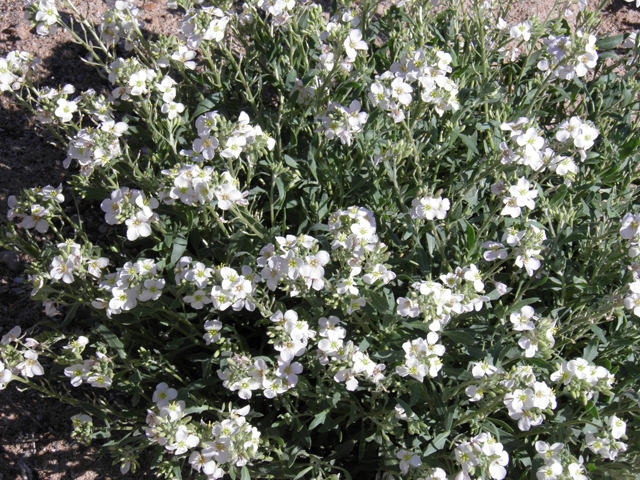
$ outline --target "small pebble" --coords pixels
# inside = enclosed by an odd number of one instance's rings
[[[21,264],[19,256],[17,253],[10,251],[2,251],[0,254],[0,263],[6,264],[8,268],[14,271],[19,269]]]

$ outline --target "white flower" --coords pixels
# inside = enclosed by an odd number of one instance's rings
[[[177,392],[174,388],[169,388],[168,383],[163,382],[158,384],[153,394],[152,401],[155,402],[159,409],[169,405],[170,401],[174,400],[177,396]]]
[[[112,384],[112,380],[109,376],[102,374],[97,374],[90,376],[86,379],[92,387],[101,388],[109,388]]]
[[[243,136],[238,136],[234,137],[230,137],[226,143],[226,148],[219,154],[226,158],[238,158],[243,151],[243,148],[246,144],[246,138]]]
[[[36,352],[32,350],[28,350],[23,353],[24,361],[16,365],[16,370],[18,370],[23,377],[31,378],[34,376],[44,375],[44,371],[41,365],[37,360],[38,356]]]
[[[632,239],[637,236],[640,232],[640,214],[627,213],[623,218],[622,223],[620,230],[621,236],[625,239]]]
[[[61,280],[65,283],[70,284],[74,282],[73,271],[75,266],[71,257],[64,259],[61,256],[55,257],[51,264],[51,269],[50,274],[53,280]]]
[[[58,106],[54,112],[55,116],[61,119],[64,123],[72,121],[73,113],[77,110],[77,106],[76,102],[72,101],[70,102],[65,99],[61,98],[56,101]]]
[[[238,190],[232,185],[228,183],[224,183],[216,188],[215,195],[218,201],[218,207],[222,210],[229,210],[234,203],[238,203],[243,197],[242,193]]]
[[[497,242],[489,241],[482,244],[482,248],[487,249],[483,254],[483,258],[488,261],[493,261],[497,259],[503,260],[507,257],[508,253],[503,244]]]
[[[362,32],[358,29],[352,29],[349,33],[343,44],[345,49],[345,53],[350,61],[354,61],[357,56],[357,50],[368,50],[367,43],[362,40]]]
[[[621,438],[622,436],[626,434],[626,423],[615,415],[613,415],[608,420],[607,424],[610,429],[612,437],[617,440]]]
[[[347,390],[351,391],[355,391],[359,384],[358,380],[354,377],[351,369],[347,368],[339,371],[334,377],[334,380],[339,383],[345,382]]]
[[[535,254],[532,252],[538,252],[538,250],[528,250],[522,255],[518,255],[515,261],[516,266],[521,268],[525,268],[529,276],[533,276],[537,270],[541,267],[541,261],[537,258],[533,256]]]
[[[144,280],[144,289],[138,294],[138,298],[140,301],[157,300],[159,299],[162,293],[165,283],[164,279],[159,279],[155,280],[151,279]]]
[[[149,215],[142,210],[137,212],[135,216],[126,220],[125,223],[128,227],[127,232],[127,237],[130,241],[134,241],[141,237],[147,237],[151,235],[151,229],[150,224],[153,219],[153,216]]]
[[[513,329],[516,331],[534,330],[535,326],[534,321],[538,321],[538,317],[535,316],[535,312],[532,307],[527,305],[523,307],[520,311],[516,313],[512,313],[510,316],[510,321],[514,324]]]
[[[181,113],[185,110],[185,106],[182,103],[170,101],[166,103],[161,107],[161,112],[167,114],[167,119],[171,120],[177,117]]]
[[[537,197],[539,191],[535,190],[530,190],[530,184],[528,180],[521,176],[516,185],[509,188],[509,192],[512,194],[515,199],[518,207],[527,207],[530,209],[535,209],[535,202],[532,200]]]
[[[518,204],[517,199],[513,197],[504,197],[503,201],[505,205],[500,214],[504,216],[508,215],[512,217],[512,218],[516,218],[520,216],[521,212],[521,208]]]
[[[202,290],[197,290],[194,294],[189,296],[185,296],[183,299],[185,302],[190,303],[190,306],[195,309],[202,309],[205,304],[213,303],[211,299],[207,294],[207,293]]]
[[[412,94],[413,89],[410,85],[406,83],[398,76],[391,84],[391,93],[393,97],[397,99],[397,101],[404,105],[409,105],[412,100]]]
[[[71,382],[72,386],[77,387],[81,385],[86,378],[86,374],[87,374],[89,370],[84,368],[84,364],[75,364],[71,366],[64,369],[64,375],[71,378]]]
[[[187,452],[191,448],[197,447],[200,441],[200,439],[195,435],[188,433],[186,425],[181,425],[175,435],[175,442],[169,445],[166,445],[165,448],[170,451],[174,451],[174,455],[181,455]]]
[[[532,24],[531,22],[527,20],[514,26],[510,30],[510,34],[512,38],[517,39],[522,38],[525,42],[530,40],[531,36],[531,32]]]
[[[260,388],[260,384],[255,378],[251,377],[246,377],[230,386],[231,391],[238,391],[238,396],[244,400],[249,400],[252,396],[252,391]]]
[[[422,465],[420,458],[416,455],[403,449],[398,451],[396,455],[399,460],[400,458],[400,464],[399,466],[403,474],[407,474],[410,467],[418,467]]]

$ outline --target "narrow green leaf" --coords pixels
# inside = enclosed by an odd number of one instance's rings
[[[476,239],[474,230],[471,224],[467,224],[467,245],[470,251],[471,250],[472,250],[475,244]]]
[[[318,426],[324,423],[328,414],[330,413],[331,409],[327,409],[323,411],[316,415],[314,419],[309,426],[309,430],[311,431],[312,430]]]
[[[245,466],[243,466],[241,470],[241,480],[250,480],[251,478],[248,468]]]
[[[460,330],[450,330],[448,331],[443,331],[442,334],[450,339],[455,343],[465,345],[467,346],[475,344],[474,336],[466,331]]]
[[[610,50],[618,46],[624,39],[624,34],[620,34],[618,35],[601,38],[596,41],[596,48],[601,51],[606,50]]]
[[[297,480],[303,477],[304,477],[305,474],[310,471],[314,468],[314,466],[310,466],[308,467],[307,467],[296,475],[293,480]]]
[[[476,142],[470,137],[460,132],[459,136],[463,143],[467,146],[468,150],[477,155],[479,155],[479,152],[477,148]]]
[[[167,266],[172,269],[183,255],[187,247],[188,241],[184,236],[179,235],[174,238],[172,251],[169,265]]]

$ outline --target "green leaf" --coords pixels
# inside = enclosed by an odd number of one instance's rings
[[[327,409],[323,411],[316,415],[314,419],[309,426],[309,430],[311,431],[312,430],[318,426],[324,423],[328,414],[330,413],[331,409]]]
[[[298,163],[293,158],[286,154],[282,156],[286,164],[290,167],[294,169],[298,169]]]
[[[179,465],[175,465],[173,468],[173,472],[176,480],[182,480],[181,470]]]
[[[468,346],[476,343],[473,335],[465,331],[461,330],[451,330],[447,331],[443,331],[442,334],[452,340],[454,343]]]
[[[248,468],[245,466],[243,466],[241,470],[241,480],[250,480],[251,478]]]
[[[585,413],[592,416],[594,418],[598,421],[600,421],[599,413],[593,400],[589,400],[585,407]]]
[[[450,434],[450,433],[451,432],[447,431],[442,433],[435,437],[432,443],[432,444],[436,450],[441,450],[445,445],[446,441]]]
[[[184,236],[179,235],[174,238],[173,247],[171,255],[170,262],[167,266],[170,268],[173,268],[183,255],[187,247],[188,241]]]
[[[371,301],[371,305],[378,311],[381,313],[391,313],[393,309],[393,305],[389,306],[387,299],[376,292],[372,291],[368,291],[368,295]]]
[[[124,346],[118,337],[110,330],[104,325],[101,324],[96,327],[95,331],[101,334],[101,335],[108,344],[111,347],[117,351],[118,355],[121,359],[126,359],[126,354],[124,351]]]
[[[413,406],[417,404],[420,398],[421,394],[423,390],[423,384],[419,382],[414,380],[412,385],[411,386],[411,396],[409,404],[411,406]]]
[[[477,141],[476,137],[477,133],[474,133],[474,137],[470,137],[460,132],[459,136],[463,143],[467,146],[468,150],[477,155],[479,155],[479,152],[477,148]]]
[[[610,50],[618,46],[624,39],[624,34],[620,34],[618,35],[601,38],[597,40],[595,45],[598,50]]]
[[[428,233],[426,233],[428,251],[429,255],[432,255],[436,247],[436,241],[434,236]]]
[[[475,244],[476,239],[474,230],[471,224],[467,224],[467,245],[469,250],[472,250]]]
[[[591,362],[594,361],[597,356],[598,352],[598,348],[599,342],[597,339],[593,339],[585,348],[583,354],[583,358],[586,360]]]
[[[310,466],[308,467],[307,467],[296,475],[293,480],[297,480],[303,477],[304,477],[305,474],[310,471],[314,468],[314,466]]]

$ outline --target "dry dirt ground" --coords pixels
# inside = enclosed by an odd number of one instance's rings
[[[72,407],[40,396],[32,392],[18,392],[15,382],[0,394],[0,480],[97,480],[150,478],[154,476],[143,468],[134,475],[121,475],[118,466],[113,466],[109,456],[99,454],[96,448],[79,445],[71,439],[70,417],[79,412]],[[29,115],[11,105],[7,97],[0,96],[0,203],[0,221],[6,220],[6,198],[22,189],[49,184],[57,185],[69,175],[60,165],[65,153],[51,145],[52,138],[46,130],[37,126]],[[96,86],[100,79],[93,70],[77,60],[83,53],[80,47],[71,42],[70,36],[61,32],[52,38],[38,38],[23,19],[23,0],[0,0],[0,57],[13,50],[27,50],[43,60],[43,83],[52,87],[72,83],[78,91]],[[4,333],[14,325],[20,325],[25,330],[45,318],[40,305],[26,301],[29,289],[24,283],[22,266],[28,259],[11,259],[0,253],[0,331]],[[601,34],[610,34],[640,30],[640,10],[621,0],[614,0],[602,15]],[[166,0],[138,1],[142,12],[140,18],[145,29],[156,34],[166,34],[177,29],[176,17],[165,9]],[[508,21],[514,23],[536,14],[544,18],[553,4],[553,0],[517,2]],[[78,0],[76,5],[96,21],[106,7],[101,0]]]

